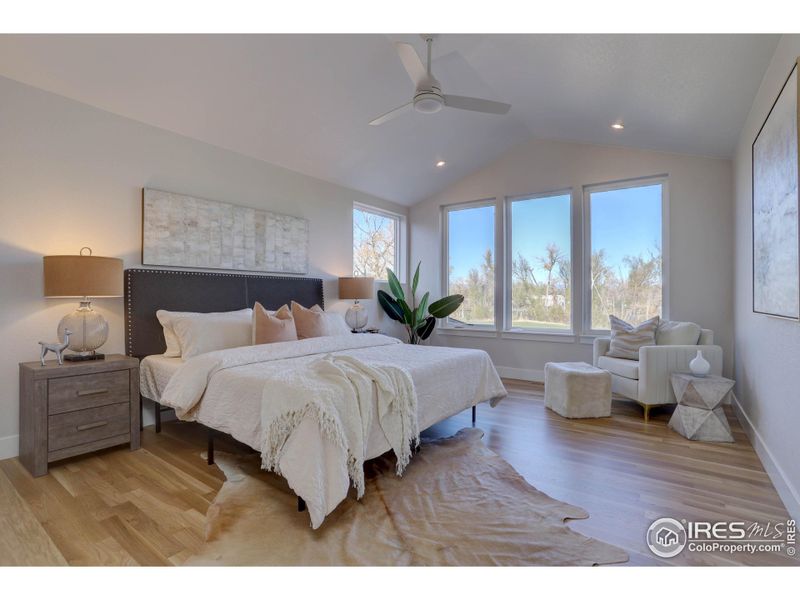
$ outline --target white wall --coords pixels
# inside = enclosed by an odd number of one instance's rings
[[[669,176],[669,318],[694,321],[715,331],[715,341],[724,348],[726,373],[731,373],[733,356],[732,301],[732,174],[730,161],[693,156],[544,140],[533,140],[508,153],[490,165],[465,178],[438,195],[413,207],[410,211],[412,267],[421,259],[423,264],[420,289],[441,293],[440,262],[441,251],[440,206],[488,198],[501,198],[571,188],[579,206],[583,185],[665,174]],[[491,338],[463,337],[436,333],[435,344],[482,348],[489,352],[502,376],[540,378],[545,362],[579,360],[591,362],[591,339],[564,342],[502,339],[493,333]],[[579,255],[581,230],[576,219],[573,225],[573,259]],[[576,298],[581,292],[581,281],[574,281]]]
[[[736,356],[735,366],[736,392],[742,413],[740,417],[749,428],[750,437],[788,509],[795,519],[800,519],[800,462],[797,458],[797,444],[800,419],[800,324],[752,313],[752,242],[751,147],[756,135],[800,53],[800,35],[782,36],[766,73],[740,137],[734,162],[735,196],[735,334]]]
[[[141,187],[151,187],[306,217],[310,222],[310,275],[324,277],[329,309],[344,311],[348,303],[337,301],[336,277],[352,273],[352,202],[359,201],[406,215],[407,208],[149,126],[0,77],[0,357],[0,458],[16,455],[18,424],[18,362],[38,359],[38,340],[55,340],[58,320],[76,305],[73,301],[43,299],[42,256],[48,254],[74,254],[83,246],[91,246],[97,255],[123,257],[126,268],[140,264],[141,224]],[[110,337],[103,350],[107,352],[124,352],[123,305],[122,298],[94,302],[110,323]],[[369,303],[374,326],[380,317],[373,303]]]

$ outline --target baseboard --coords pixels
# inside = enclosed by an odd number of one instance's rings
[[[18,456],[19,452],[19,435],[12,435],[0,438],[0,460]]]
[[[774,457],[768,446],[744,410],[736,396],[733,394],[732,405],[742,427],[750,440],[753,447],[791,517],[800,522],[800,495],[788,479]]]
[[[512,367],[496,366],[496,370],[501,377],[520,380],[536,382],[544,382],[544,371],[540,370],[517,368]]]

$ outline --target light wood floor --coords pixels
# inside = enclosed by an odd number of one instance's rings
[[[644,424],[639,406],[615,400],[611,419],[566,420],[543,408],[541,385],[506,380],[510,395],[494,410],[483,404],[478,410],[478,426],[485,431],[487,445],[511,463],[534,486],[556,498],[586,508],[591,518],[570,523],[575,530],[627,549],[634,564],[799,564],[779,555],[734,556],[686,553],[669,560],[657,560],[645,546],[645,533],[652,520],[663,516],[700,520],[781,521],[789,517],[752,448],[733,415],[729,414],[736,440],[734,444],[707,444],[687,441],[666,427],[671,410],[653,410],[650,423]],[[146,427],[141,450],[111,449],[54,465],[47,476],[33,479],[15,458],[0,463],[0,564],[147,565],[180,564],[203,543],[204,514],[224,479],[218,468],[207,466],[199,454],[205,448],[205,431],[196,424],[169,422],[159,436]],[[469,412],[464,412],[426,431],[426,435],[445,437],[469,425]]]

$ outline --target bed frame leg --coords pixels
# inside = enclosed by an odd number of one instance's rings
[[[306,509],[306,503],[303,498],[298,496],[297,501],[298,512],[304,512]]]
[[[207,447],[207,465],[214,465],[214,431],[210,428],[208,428]]]
[[[139,416],[140,426],[139,430],[143,432],[143,402],[144,398],[140,395],[139,400]]]
[[[155,429],[156,433],[161,433],[161,406],[158,402],[154,402],[155,416]]]
[[[473,406],[472,409],[472,427],[475,427],[476,423],[476,406]]]

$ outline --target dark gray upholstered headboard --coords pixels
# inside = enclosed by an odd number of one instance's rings
[[[322,280],[317,278],[289,277],[263,275],[171,270],[141,269],[135,268],[125,270],[125,320],[126,354],[140,358],[148,355],[164,353],[166,347],[162,328],[155,315],[158,309],[177,311],[208,312],[231,311],[251,307],[258,301],[268,309],[275,309],[293,300],[305,306],[319,305],[324,308],[324,301]]]

